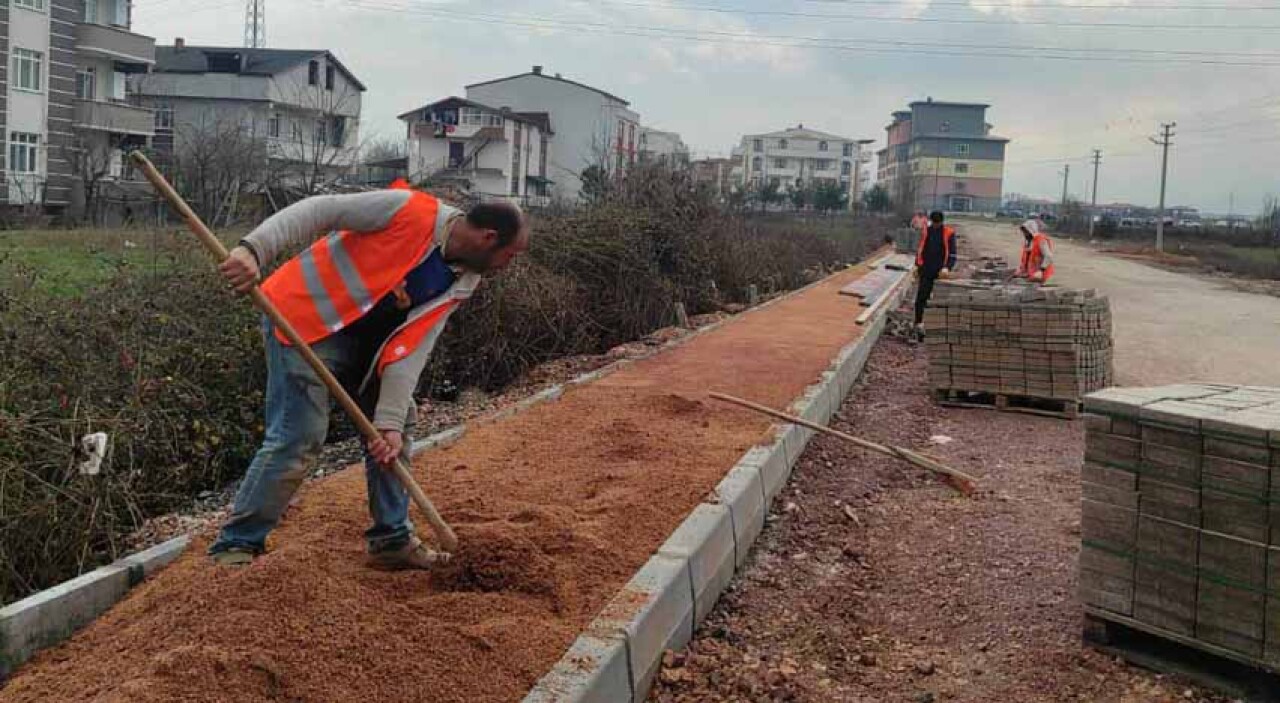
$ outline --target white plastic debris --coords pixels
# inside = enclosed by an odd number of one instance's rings
[[[81,448],[87,458],[79,464],[79,472],[83,475],[97,475],[100,471],[101,465],[106,452],[109,437],[103,431],[82,436],[81,441]]]
[[[929,438],[929,442],[932,444],[941,445],[950,444],[954,439],[945,435],[934,435]]]

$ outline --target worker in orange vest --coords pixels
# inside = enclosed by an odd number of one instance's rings
[[[927,226],[922,229],[916,258],[917,294],[915,306],[915,324],[918,331],[923,331],[923,316],[937,279],[949,277],[956,264],[958,254],[955,239],[955,229],[944,223],[944,214],[940,211],[935,211],[929,214]]]
[[[1021,252],[1020,263],[1015,276],[1022,277],[1041,284],[1048,282],[1054,273],[1052,240],[1042,231],[1040,223],[1036,220],[1028,220],[1018,227],[1023,236],[1024,240]]]
[[[501,270],[528,247],[529,231],[520,208],[508,202],[480,203],[464,213],[400,182],[385,191],[308,198],[277,213],[243,239],[219,268],[234,289],[246,293],[283,252],[308,243],[309,247],[280,266],[262,285],[262,290],[366,411],[382,438],[364,446],[368,502],[373,524],[365,533],[371,566],[390,569],[427,569],[445,557],[422,544],[408,518],[408,494],[388,467],[409,456],[409,433],[416,421],[413,391],[449,315],[474,292],[483,274]],[[274,528],[326,440],[330,394],[297,350],[266,320],[264,334],[268,370],[265,439],[242,480],[229,517],[209,551],[218,565],[244,565],[264,551],[267,535]]]

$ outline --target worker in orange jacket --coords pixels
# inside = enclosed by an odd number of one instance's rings
[[[955,239],[955,229],[944,223],[944,214],[940,211],[935,211],[929,214],[927,226],[922,229],[916,258],[917,292],[915,307],[915,323],[918,330],[922,330],[924,313],[937,279],[949,277],[956,264],[958,254]]]
[[[529,231],[520,208],[508,202],[479,203],[464,214],[430,195],[399,184],[391,189],[358,194],[311,197],[278,212],[243,239],[219,268],[234,289],[246,293],[283,253],[308,244],[302,252],[282,264],[262,285],[262,290],[373,420],[381,438],[364,446],[371,527],[365,533],[370,563],[381,569],[428,569],[444,557],[423,545],[408,518],[408,495],[389,467],[410,455],[408,435],[416,420],[413,394],[431,351],[450,314],[475,291],[483,274],[503,269],[528,246]],[[275,527],[326,439],[330,401],[328,390],[295,348],[266,320],[264,330],[268,372],[263,443],[241,482],[230,515],[209,551],[216,563],[230,566],[247,564],[264,551],[267,535]]]
[[[1054,274],[1055,270],[1053,262],[1053,247],[1051,239],[1044,233],[1038,220],[1028,220],[1018,227],[1024,239],[1020,258],[1020,263],[1015,276],[1022,277],[1037,283],[1047,283]]]

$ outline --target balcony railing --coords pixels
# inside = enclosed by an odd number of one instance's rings
[[[75,127],[82,129],[150,137],[154,135],[154,111],[121,103],[90,100],[76,100]]]
[[[78,23],[75,31],[76,49],[82,52],[128,64],[140,64],[151,65],[155,63],[155,39],[115,27],[88,23]]]

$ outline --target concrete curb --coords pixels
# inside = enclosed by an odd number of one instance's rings
[[[565,703],[583,701],[645,701],[666,650],[682,648],[734,576],[744,566],[751,547],[763,529],[768,506],[781,490],[814,431],[789,424],[775,427],[773,442],[750,448],[721,481],[706,502],[700,503],[583,633],[548,674],[538,681],[524,699],[524,703]],[[863,336],[843,348],[818,382],[808,387],[789,410],[821,425],[829,422],[855,384],[885,326],[887,312],[897,307],[909,286],[900,282],[871,324],[865,326]],[[623,683],[617,659],[626,651],[629,679]]]
[[[189,541],[189,536],[181,536],[89,572],[0,609],[0,680],[4,679],[38,650],[60,642],[107,610],[143,579],[176,559],[185,549]]]

